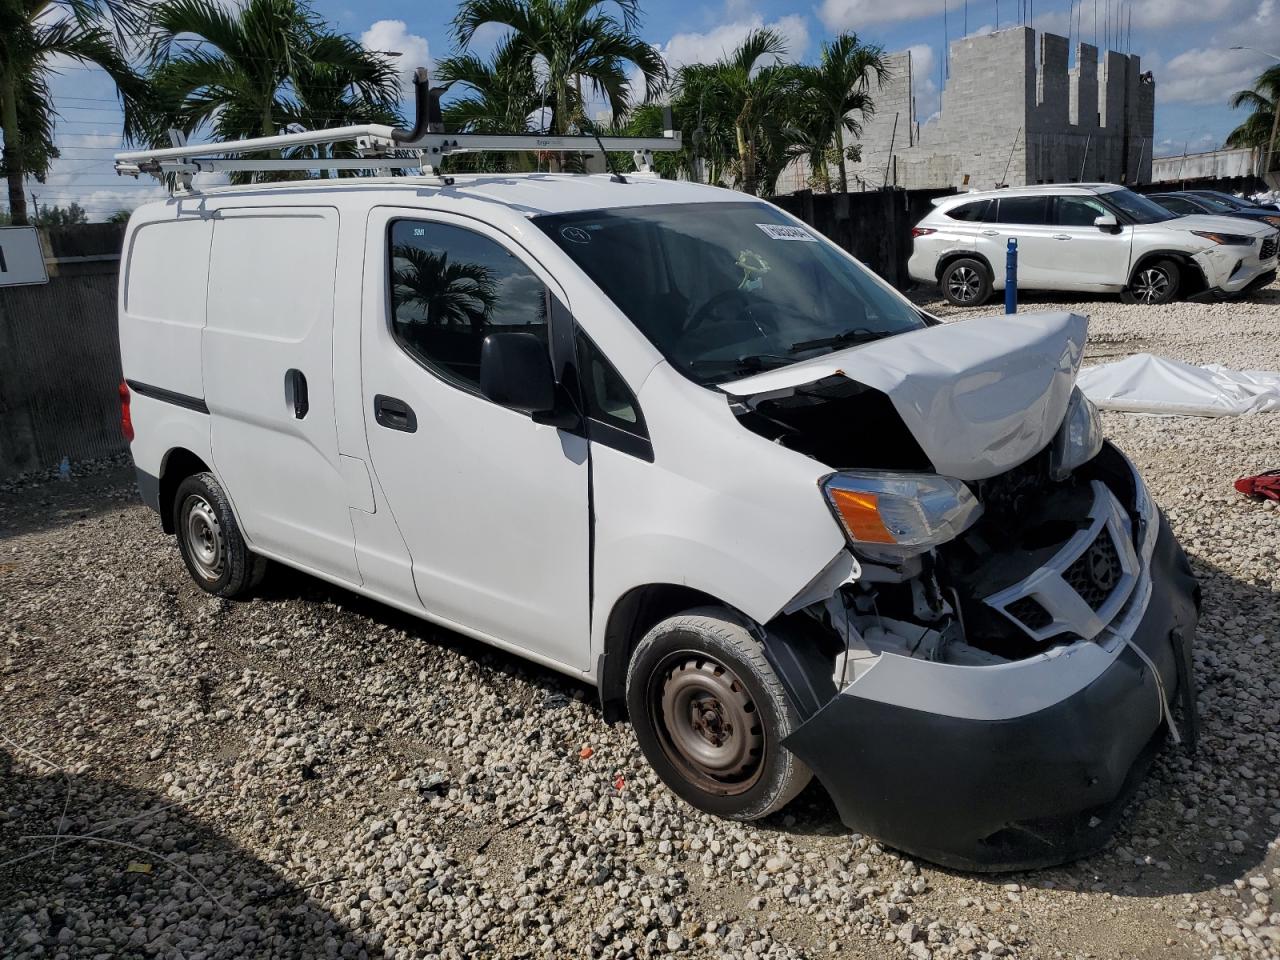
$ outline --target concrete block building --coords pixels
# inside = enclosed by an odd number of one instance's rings
[[[984,189],[999,185],[1102,181],[1133,184],[1151,181],[1155,80],[1142,72],[1139,58],[1078,43],[1072,65],[1067,38],[1019,26],[984,35],[967,37],[950,43],[950,72],[942,93],[940,116],[923,125],[918,122],[912,90],[913,63],[909,52],[888,57],[891,75],[875,98],[877,112],[863,129],[861,162],[850,165],[850,189],[948,187]],[[808,171],[802,161],[789,166],[778,182],[779,193],[808,187]]]

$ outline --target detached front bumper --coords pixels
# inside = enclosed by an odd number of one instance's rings
[[[1190,713],[1191,645],[1198,617],[1198,587],[1185,557],[1162,515],[1158,515],[1149,562],[1150,591],[1144,607],[1124,627],[1109,655],[1099,643],[1078,644],[1082,658],[1074,662],[1069,654],[1044,661],[1068,678],[1085,676],[1089,679],[1049,705],[996,719],[978,718],[957,699],[960,709],[919,709],[918,689],[903,699],[917,701],[911,708],[889,700],[883,682],[876,688],[855,681],[817,710],[785,742],[828,789],[846,825],[922,858],[953,868],[987,871],[1026,869],[1063,862],[1090,853],[1105,843],[1126,802],[1158,750],[1166,730],[1157,682],[1147,662],[1123,640],[1131,640],[1158,670],[1171,708],[1181,695]],[[1014,663],[1004,675],[1006,701],[1031,703],[1046,696],[1044,663],[1022,674]],[[973,692],[1000,690],[984,682],[1007,668],[923,665],[949,671],[959,687],[978,676],[967,671],[992,671]],[[925,675],[923,685],[934,686],[947,675]]]

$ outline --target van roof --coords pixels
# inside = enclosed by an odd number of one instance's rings
[[[154,206],[216,198],[268,199],[273,203],[314,203],[318,197],[351,203],[363,195],[370,207],[385,202],[406,203],[406,193],[431,200],[433,206],[479,201],[496,203],[529,217],[587,210],[661,204],[739,202],[757,199],[740,192],[692,182],[660,179],[651,175],[626,175],[626,183],[618,183],[607,174],[523,173],[519,174],[449,174],[450,182],[427,176],[369,177],[277,182],[243,186],[214,187],[176,195],[144,206]]]

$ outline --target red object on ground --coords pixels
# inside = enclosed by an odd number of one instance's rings
[[[1237,480],[1234,485],[1235,489],[1241,493],[1254,498],[1280,501],[1280,470],[1265,472],[1255,476],[1247,477]]]
[[[590,746],[584,746],[579,753],[580,758],[585,760],[591,757],[594,751]]]
[[[614,786],[619,793],[622,792],[625,786],[625,779],[623,775],[619,775],[615,781]]]

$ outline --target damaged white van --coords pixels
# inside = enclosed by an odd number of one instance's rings
[[[1068,314],[985,317],[940,325],[823,238],[770,204],[726,190],[641,176],[506,175],[441,177],[435,175],[312,181],[189,192],[141,207],[128,223],[119,295],[126,423],[141,489],[202,589],[230,598],[251,590],[269,558],[597,685],[607,717],[629,716],[644,753],[669,787],[696,808],[736,819],[757,819],[781,808],[816,776],[848,826],[940,864],[994,870],[1062,862],[1100,845],[1172,724],[1176,701],[1191,705],[1190,648],[1198,617],[1198,588],[1178,545],[1131,463],[1102,437],[1096,412],[1074,386],[1087,320]]]

